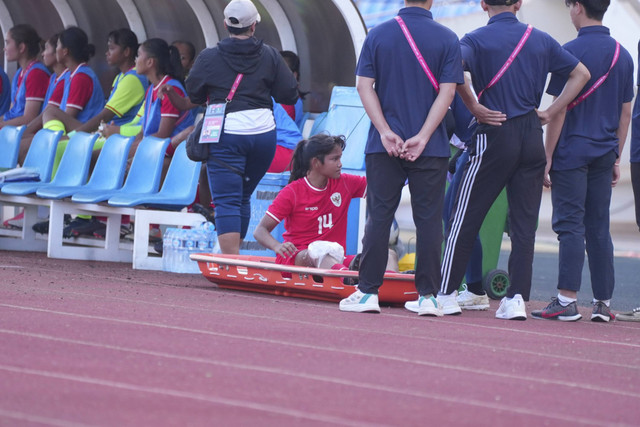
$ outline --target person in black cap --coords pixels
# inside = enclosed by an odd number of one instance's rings
[[[261,17],[251,0],[232,0],[224,9],[224,23],[231,36],[218,43],[216,47],[205,49],[198,55],[186,82],[186,88],[191,101],[195,104],[224,104],[227,99],[220,141],[210,143],[207,167],[212,197],[215,207],[215,217],[219,243],[223,253],[237,254],[248,229],[251,216],[250,197],[269,167],[276,149],[276,126],[273,113],[273,98],[277,103],[294,104],[298,98],[297,81],[277,50],[253,36]]]
[[[488,24],[464,36],[460,43],[465,70],[470,72],[478,101],[467,85],[458,85],[458,93],[479,122],[475,142],[471,147],[470,158],[453,213],[441,268],[442,279],[438,301],[444,314],[460,314],[461,310],[456,300],[456,290],[462,279],[475,238],[488,211],[500,192],[506,185],[509,208],[509,219],[512,248],[509,260],[511,284],[496,313],[496,318],[525,320],[527,316],[524,303],[530,296],[534,244],[545,166],[545,156],[541,127],[573,100],[589,78],[589,72],[575,57],[567,52],[549,35],[518,21],[515,15],[521,6],[521,1],[505,0],[485,0],[480,4],[490,17]],[[546,111],[537,111],[549,71],[568,77],[564,90]]]

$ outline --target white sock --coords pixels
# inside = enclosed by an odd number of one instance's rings
[[[598,301],[602,302],[608,307],[610,307],[610,304],[611,300],[598,300],[594,298],[592,301],[592,304],[596,304]]]
[[[564,307],[565,307],[572,303],[577,301],[577,298],[572,298],[564,296],[559,293],[558,296],[558,300],[560,304]]]

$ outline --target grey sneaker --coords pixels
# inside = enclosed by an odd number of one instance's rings
[[[582,317],[578,311],[576,302],[573,302],[566,306],[561,305],[557,298],[552,298],[551,302],[548,306],[541,310],[536,310],[531,312],[531,317],[538,319],[542,319],[566,321],[577,321]]]
[[[591,317],[591,321],[600,322],[608,322],[615,319],[615,315],[611,312],[609,307],[605,303],[601,301],[597,301],[592,305],[594,305]]]

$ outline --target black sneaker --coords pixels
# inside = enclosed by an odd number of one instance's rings
[[[577,306],[575,301],[566,306],[561,305],[557,298],[552,298],[551,302],[548,306],[541,310],[531,311],[531,317],[538,319],[542,319],[566,321],[576,321],[582,318],[578,311]]]
[[[63,237],[65,238],[76,237],[84,235],[94,236],[93,235],[94,232],[102,227],[102,223],[94,217],[88,219],[76,217],[63,229]]]
[[[40,234],[48,234],[49,228],[49,220],[45,220],[37,223],[32,226],[33,231]],[[71,216],[68,214],[64,214],[64,218],[63,222],[65,227],[71,222]]]
[[[602,301],[598,301],[593,304],[594,305],[593,310],[591,316],[591,321],[600,322],[608,322],[615,319],[615,315],[611,312],[609,307]]]

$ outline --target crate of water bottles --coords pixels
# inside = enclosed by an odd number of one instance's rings
[[[214,225],[210,222],[204,222],[197,226],[189,228],[167,228],[163,237],[163,249],[162,262],[164,271],[178,273],[186,273],[199,274],[200,270],[196,261],[191,260],[189,256],[194,253],[218,253],[220,252]]]

